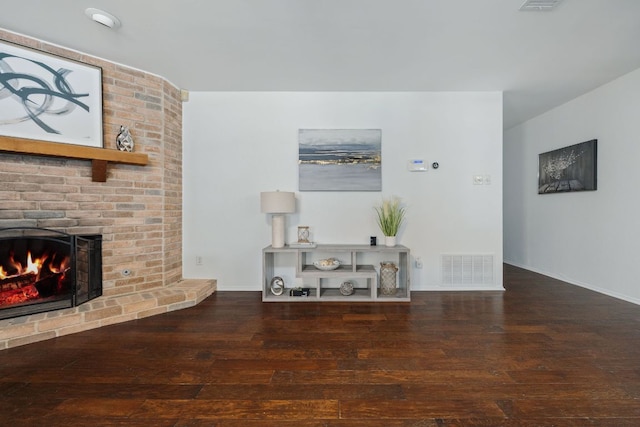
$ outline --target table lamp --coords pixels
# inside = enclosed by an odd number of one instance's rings
[[[295,212],[295,197],[293,192],[285,192],[276,191],[272,192],[261,192],[261,212],[264,213],[272,214],[272,248],[281,248],[285,246],[285,219],[284,214]]]

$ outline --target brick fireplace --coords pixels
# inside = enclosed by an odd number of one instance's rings
[[[67,334],[162,313],[194,305],[215,291],[215,280],[182,279],[182,108],[180,90],[160,77],[0,30],[0,39],[48,52],[56,55],[102,67],[103,85],[103,128],[105,149],[116,149],[115,141],[120,125],[129,126],[135,141],[135,151],[149,155],[149,164],[145,166],[116,164],[108,166],[106,182],[92,182],[92,161],[0,152],[0,228],[19,227],[36,227],[58,230],[69,234],[102,236],[103,296],[77,307],[9,319],[0,320],[0,350]]]

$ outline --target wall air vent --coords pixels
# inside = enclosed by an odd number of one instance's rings
[[[465,286],[494,285],[494,258],[493,254],[441,254],[441,261],[442,285],[449,286]]]
[[[519,10],[522,11],[549,11],[554,9],[562,0],[526,0],[521,6]]]

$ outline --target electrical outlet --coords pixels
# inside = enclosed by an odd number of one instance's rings
[[[420,257],[416,257],[415,262],[415,266],[418,270],[419,269],[423,268],[423,262],[421,258]]]
[[[483,185],[484,178],[483,175],[474,175],[473,178],[473,184],[476,185]]]
[[[203,264],[203,260],[201,256],[196,256],[195,259],[195,264],[199,266]]]
[[[483,179],[484,183],[484,185],[491,185],[491,175],[487,175],[489,174],[485,175],[484,175]]]

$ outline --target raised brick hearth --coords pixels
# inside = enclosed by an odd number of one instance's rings
[[[182,108],[180,90],[162,78],[0,30],[0,39],[103,67],[104,148],[115,149],[115,139],[120,125],[129,126],[135,141],[135,151],[149,155],[149,164],[145,166],[110,164],[107,173],[107,182],[92,182],[91,161],[6,153],[0,151],[0,227],[39,227],[59,230],[72,234],[101,234],[103,238],[103,296],[79,307],[0,321],[0,350],[67,334],[192,306],[215,291],[215,280],[182,279]]]

